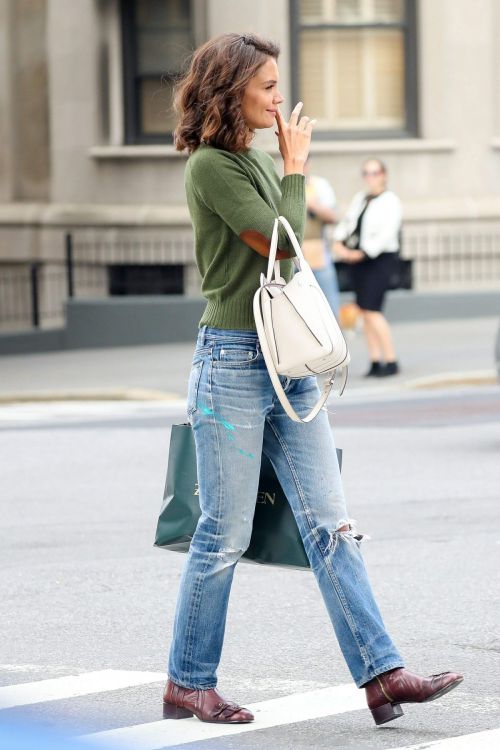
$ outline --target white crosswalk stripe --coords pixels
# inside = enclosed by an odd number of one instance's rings
[[[174,721],[159,721],[81,736],[78,739],[112,748],[128,748],[136,750],[150,750],[249,732],[334,715],[366,708],[364,693],[352,684],[348,684],[300,693],[246,705],[255,715],[255,721],[247,724],[231,725],[220,725],[200,722],[196,717]]]
[[[247,724],[233,725],[220,725],[201,722],[195,717],[176,721],[162,720],[81,735],[76,738],[96,747],[136,750],[155,750],[245,733],[312,720],[359,710],[366,709],[364,692],[350,683],[333,687],[313,689],[251,704],[244,703],[255,715],[255,721]],[[75,697],[121,690],[131,687],[166,681],[166,674],[158,672],[145,672],[110,669],[8,686],[0,687],[0,709],[9,709],[49,701],[67,700]],[[391,748],[391,750],[492,750],[500,746],[500,728],[460,736]]]
[[[0,709],[12,708],[18,706],[29,705],[46,701],[59,700],[96,693],[106,692],[159,681],[166,680],[166,675],[154,672],[115,670],[110,669],[81,674],[74,676],[67,676],[3,687],[0,687]]]
[[[496,750],[500,745],[500,729],[494,729],[475,733],[449,738],[402,747],[394,748],[390,750],[426,750],[429,748],[436,750]]]

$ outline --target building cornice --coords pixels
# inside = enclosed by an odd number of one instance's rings
[[[340,154],[381,153],[385,154],[394,153],[421,153],[450,152],[456,149],[456,142],[450,139],[433,139],[400,138],[396,139],[315,141],[311,143],[310,154]],[[187,158],[187,153],[180,152],[171,144],[154,144],[150,145],[96,145],[87,150],[91,158],[99,160],[136,159],[181,158]],[[280,152],[277,144],[265,144],[258,147],[275,157],[280,157]]]

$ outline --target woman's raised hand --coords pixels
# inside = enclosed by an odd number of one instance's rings
[[[306,116],[302,116],[298,122],[299,114],[304,102],[298,102],[291,114],[289,122],[285,121],[277,105],[275,118],[277,123],[278,129],[275,133],[278,137],[279,147],[284,163],[284,175],[295,172],[303,173],[303,167],[309,152],[313,125],[317,122],[316,118],[312,119]]]

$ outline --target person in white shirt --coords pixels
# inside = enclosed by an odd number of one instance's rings
[[[385,295],[389,287],[391,275],[397,270],[402,213],[401,201],[395,193],[387,188],[387,171],[383,162],[378,159],[370,158],[364,162],[362,172],[366,189],[355,194],[344,217],[337,225],[334,232],[334,250],[338,259],[352,264],[353,284],[357,302],[363,317],[365,337],[372,365],[365,375],[379,377],[397,374],[400,370],[389,325],[382,311]]]

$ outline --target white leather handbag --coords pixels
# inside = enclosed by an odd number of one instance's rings
[[[345,339],[332,310],[309,265],[305,259],[294,231],[286,218],[281,215],[275,219],[270,246],[267,275],[261,273],[260,284],[253,297],[253,312],[257,331],[266,366],[279,399],[289,417],[298,422],[309,422],[317,415],[325,403],[332,389],[337,370],[341,369],[341,382],[339,396],[343,393],[347,378],[350,356]],[[319,399],[308,415],[302,418],[294,410],[282,386],[279,375],[283,375],[291,379],[326,373],[331,373],[326,379]],[[276,258],[279,221],[284,225],[296,253],[292,259],[297,269],[288,284],[280,274],[280,263]]]

